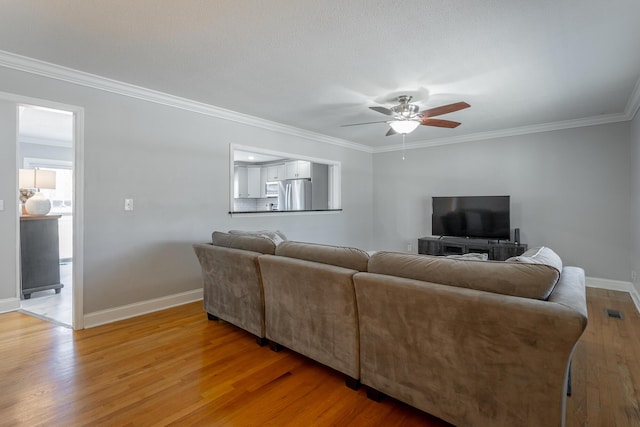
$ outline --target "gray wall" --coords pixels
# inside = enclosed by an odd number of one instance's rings
[[[292,239],[365,247],[371,247],[372,155],[367,153],[317,142],[85,87],[0,67],[0,91],[85,107],[85,133],[84,312],[89,313],[201,288],[200,270],[191,243],[209,241],[212,230],[243,229],[279,229]],[[246,145],[342,162],[342,213],[241,218],[229,216],[229,143]],[[15,148],[8,149],[3,139],[2,163],[7,166],[0,168],[0,194],[9,201],[15,193]],[[3,280],[1,295],[15,294],[13,275]],[[5,228],[11,233],[14,219],[5,211],[0,222],[4,238]],[[2,271],[13,266],[16,257],[4,256],[0,258]],[[133,198],[135,210],[131,213],[123,210],[123,198]],[[3,243],[2,247],[12,255],[15,251],[15,242]],[[7,141],[14,147],[16,141]]]
[[[55,146],[40,144],[21,142],[19,146],[19,167],[24,167],[24,157],[37,158],[67,161],[72,162],[74,157],[73,148]]]
[[[640,279],[637,275],[640,274],[640,113],[636,113],[635,119],[631,122],[631,154],[632,170],[631,187],[632,212],[631,233],[632,242],[631,261],[631,269],[637,273],[634,281],[633,281],[637,291],[640,293]]]
[[[17,129],[16,125],[17,111],[15,104],[0,100],[0,200],[4,200],[4,210],[0,211],[0,307],[3,299],[16,298],[17,288],[16,249],[16,234],[18,194],[17,187],[17,174],[15,166],[17,145],[16,140]]]
[[[521,228],[521,240],[531,246],[546,245],[557,251],[567,265],[584,267],[588,276],[616,280],[630,281],[631,204],[629,198],[631,190],[630,123],[619,123],[411,150],[407,151],[405,162],[398,152],[374,154],[374,243],[377,249],[406,250],[410,242],[416,252],[417,237],[431,235],[431,197],[451,195],[510,195],[512,207],[511,226]]]

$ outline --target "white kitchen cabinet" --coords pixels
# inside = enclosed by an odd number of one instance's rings
[[[261,168],[258,166],[238,166],[234,168],[234,198],[261,198]]]
[[[271,182],[273,181],[277,181],[286,179],[285,176],[285,165],[283,164],[278,164],[276,165],[272,165],[267,167],[267,181]]]
[[[234,198],[246,198],[248,194],[247,189],[247,166],[234,166]]]
[[[254,167],[250,166],[247,169],[247,188],[248,198],[261,198],[261,168],[258,166]]]
[[[267,197],[266,192],[266,184],[268,181],[268,167],[261,167],[260,170],[260,198],[265,198]]]
[[[286,179],[292,179],[311,178],[311,162],[307,161],[300,160],[285,162],[285,173]]]

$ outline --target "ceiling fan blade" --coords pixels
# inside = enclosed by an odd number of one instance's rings
[[[377,106],[373,106],[375,107],[368,107],[371,109],[378,112],[386,115],[393,116],[394,114],[390,109],[383,107]]]
[[[397,133],[393,128],[389,128],[389,129],[385,136],[391,136],[396,134]]]
[[[432,117],[453,112],[461,110],[470,107],[469,103],[463,102],[458,102],[452,104],[446,105],[425,110],[420,113],[425,117]]]
[[[341,127],[345,127],[362,125],[380,123],[387,123],[387,119],[382,121],[365,122],[361,123],[349,124],[341,125]]]
[[[440,127],[449,128],[455,128],[461,124],[461,123],[453,121],[439,119],[423,118],[421,121],[421,125]]]

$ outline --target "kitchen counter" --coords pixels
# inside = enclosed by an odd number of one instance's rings
[[[290,210],[286,211],[276,210],[271,210],[249,211],[230,211],[227,213],[232,214],[266,214],[289,213],[312,212],[339,212],[343,209],[323,209],[321,210]]]

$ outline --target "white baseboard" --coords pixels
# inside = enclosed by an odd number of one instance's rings
[[[204,299],[202,289],[198,289],[155,299],[91,313],[84,314],[84,328],[90,328],[158,311],[185,304]]]
[[[637,290],[631,282],[620,281],[590,277],[586,277],[586,286],[588,287],[604,289],[625,292],[629,293],[639,313],[640,313],[640,296]]]
[[[18,310],[20,307],[20,299],[18,298],[8,298],[6,299],[0,299],[0,313],[2,313],[14,311]]]

